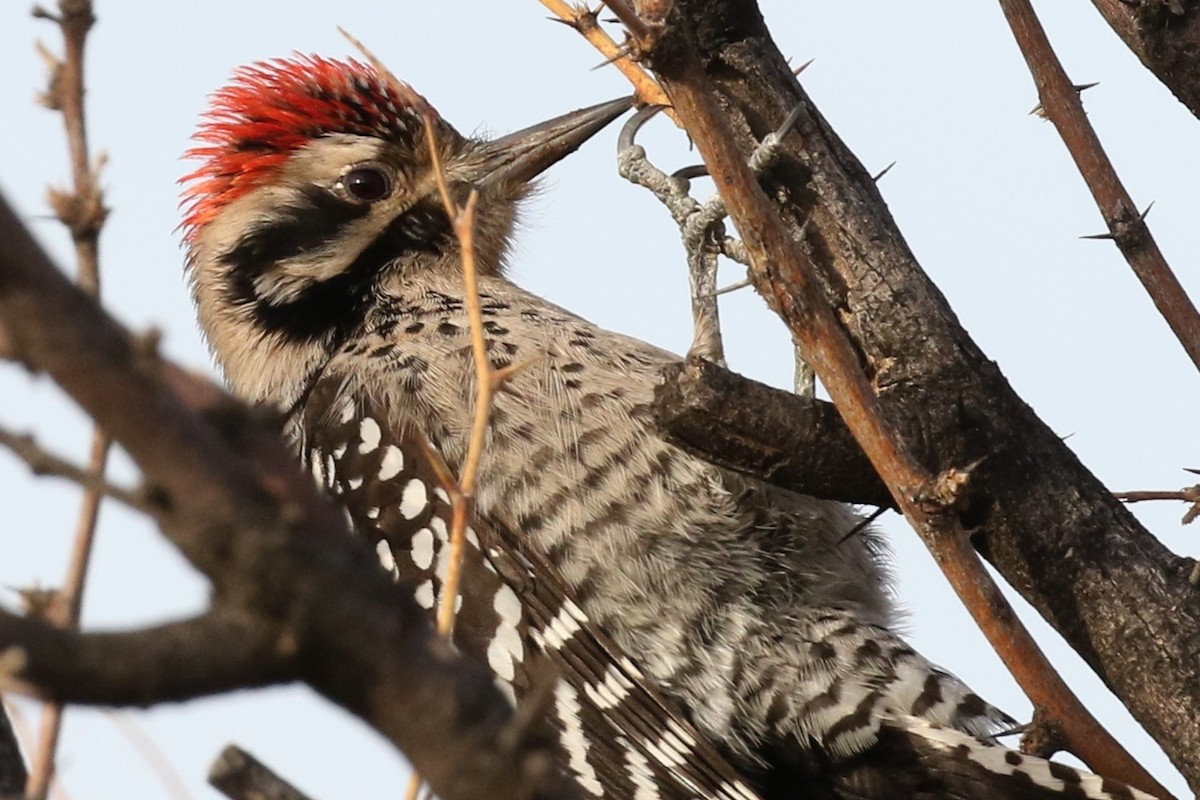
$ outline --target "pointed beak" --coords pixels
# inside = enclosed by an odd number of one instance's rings
[[[523,183],[528,182],[570,153],[632,106],[633,98],[629,97],[600,104],[568,113],[484,144],[481,153],[483,160],[479,167],[479,182],[486,184],[495,184],[500,182]]]

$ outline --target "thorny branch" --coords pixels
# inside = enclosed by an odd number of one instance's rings
[[[1127,503],[1162,500],[1175,500],[1190,503],[1190,507],[1181,520],[1182,524],[1191,524],[1200,514],[1200,484],[1173,491],[1131,491],[1114,493],[1117,498]],[[1195,470],[1188,470],[1192,472],[1198,472]]]
[[[570,26],[586,38],[606,59],[605,64],[612,63],[633,85],[639,104],[669,106],[669,101],[656,81],[639,65],[629,57],[630,51],[628,47],[619,45],[598,25],[597,12],[583,7],[575,7],[564,0],[538,0],[560,21]],[[678,123],[673,111],[668,109],[667,114]]]
[[[981,563],[956,515],[949,512],[962,496],[958,491],[948,495],[938,490],[957,476],[929,474],[911,455],[888,428],[870,382],[862,372],[858,358],[819,288],[807,257],[783,226],[735,148],[723,119],[711,103],[712,90],[700,70],[690,70],[671,82],[664,78],[682,120],[717,179],[717,183],[751,255],[753,280],[781,311],[828,392],[909,521],[919,533],[964,604],[1035,705],[1046,710],[1065,728],[1072,751],[1094,767],[1164,797],[1166,792],[1104,730],[1056,672]]]
[[[1196,367],[1200,370],[1200,316],[1164,257],[1145,222],[1145,212],[1139,212],[1125,189],[1084,111],[1078,90],[1069,80],[1028,0],[1000,0],[1000,4],[1033,76],[1045,116],[1053,123],[1094,197],[1108,228],[1108,234],[1096,238],[1109,238],[1113,240]]]
[[[79,284],[91,297],[98,297],[100,292],[98,241],[107,213],[97,178],[102,160],[93,165],[88,145],[84,96],[84,53],[88,34],[95,20],[90,0],[60,0],[58,16],[38,7],[34,7],[33,15],[53,20],[63,34],[64,58],[60,61],[44,48],[39,48],[48,65],[51,75],[48,89],[42,97],[43,104],[62,113],[67,135],[73,179],[73,191],[50,189],[49,200],[57,215],[70,232],[75,246]],[[99,484],[85,489],[67,574],[49,609],[48,619],[65,629],[78,627],[80,607],[98,521],[99,509],[104,494]],[[44,708],[38,742],[32,758],[32,767],[26,792],[32,800],[40,800],[47,795],[54,772],[54,761],[64,710],[54,702]],[[98,426],[93,430],[88,470],[102,485],[109,446],[108,436]]]
[[[887,422],[873,385],[863,372],[861,360],[828,303],[811,262],[762,191],[733,140],[733,133],[713,98],[720,94],[699,64],[691,44],[680,33],[673,43],[676,50],[655,69],[677,113],[705,160],[750,255],[754,283],[788,325],[846,421],[910,522],[919,532],[969,610],[1035,703],[1063,726],[1074,751],[1095,768],[1163,797],[1170,795],[1100,726],[1052,668],[985,570],[970,545],[957,505],[968,502],[971,469],[952,469],[936,475],[925,469]]]

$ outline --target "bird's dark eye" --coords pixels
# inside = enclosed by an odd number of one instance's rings
[[[361,166],[353,169],[346,173],[342,181],[346,191],[354,198],[364,202],[371,203],[379,201],[385,198],[391,193],[392,183],[388,174],[379,167],[371,166]]]

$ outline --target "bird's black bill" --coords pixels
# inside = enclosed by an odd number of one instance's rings
[[[515,182],[529,181],[575,150],[588,139],[633,106],[633,97],[627,97],[571,112],[489,142],[485,147],[485,158],[480,182],[510,181]]]

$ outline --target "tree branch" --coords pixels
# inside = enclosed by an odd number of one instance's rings
[[[145,510],[145,504],[137,493],[108,482],[102,475],[79,466],[39,446],[32,436],[17,434],[0,426],[0,446],[8,449],[25,462],[34,475],[50,475],[64,478],[98,495],[112,497],[135,509]]]
[[[1045,115],[1053,123],[1092,194],[1109,230],[1107,237],[1113,240],[1196,367],[1200,370],[1200,316],[1164,257],[1145,222],[1145,214],[1139,211],[1118,177],[1083,109],[1079,93],[1068,78],[1028,0],[1000,0],[1001,6],[1033,77]]]
[[[161,531],[215,584],[215,606],[258,617],[292,643],[295,674],[326,696],[364,719],[400,748],[442,798],[547,797],[572,796],[572,786],[554,767],[552,738],[540,729],[525,736],[508,735],[512,711],[483,666],[465,661],[437,637],[410,592],[392,582],[366,543],[346,534],[344,520],[259,417],[206,382],[164,362],[144,343],[133,339],[54,269],[6,204],[0,201],[0,318],[27,367],[46,371],[125,448],[141,469]],[[0,646],[22,645],[20,639],[7,639]]]
[[[891,495],[832,404],[772,388],[743,377],[698,357],[664,370],[664,379],[656,391],[654,406],[656,421],[668,440],[720,466],[747,473],[787,489],[826,499],[895,508]]]
[[[791,237],[758,226],[763,213],[752,189],[719,186],[748,247],[771,253],[768,265],[779,282],[758,281],[794,330],[817,324],[820,334],[805,333],[813,363],[850,426],[913,520],[921,520],[921,501],[939,496],[942,479],[967,476],[951,505],[936,510],[951,545],[955,526],[971,532],[973,542],[1072,644],[1161,743],[1194,786],[1200,785],[1200,724],[1187,710],[1200,705],[1200,690],[1186,654],[1200,651],[1200,630],[1188,578],[1190,563],[1172,556],[1129,515],[1020,400],[960,326],[949,307],[912,258],[869,175],[835,135],[799,87],[751,2],[678,0],[672,21],[687,26],[692,40],[668,35],[652,56],[682,117],[685,102],[707,109],[705,122],[725,118],[734,126],[738,150],[720,153],[714,175],[746,160],[756,144],[798,109],[792,135],[785,137],[778,162],[764,179],[767,195],[787,194],[782,210]],[[815,265],[820,288],[838,307],[839,322],[832,325],[815,301],[827,302],[784,266],[807,254]],[[845,364],[862,365],[870,384],[865,386],[836,372]],[[1159,794],[1163,790],[1131,767],[1118,776]],[[707,132],[690,124],[689,131],[699,144]],[[834,344],[844,326],[851,347]],[[700,49],[699,63],[688,60],[691,47]],[[1112,775],[1114,762],[1097,768]],[[1162,668],[1145,670],[1147,658]],[[803,254],[792,241],[802,239]]]
[[[47,196],[59,219],[70,231],[76,252],[78,283],[89,296],[100,297],[99,236],[108,213],[97,179],[102,160],[93,166],[88,146],[85,105],[84,54],[89,32],[96,21],[90,0],[59,0],[57,17],[35,7],[34,15],[53,19],[62,33],[65,55],[61,61],[42,48],[51,72],[48,89],[41,98],[46,106],[61,111],[67,136],[73,183],[71,192],[52,188]],[[47,618],[63,628],[77,628],[103,495],[99,488],[86,488],[82,499],[66,576],[47,610]],[[52,702],[43,709],[41,728],[26,793],[34,800],[41,800],[48,795],[62,720],[62,708]],[[88,469],[102,483],[110,444],[107,435],[98,426],[93,430]]]
[[[244,688],[270,685],[295,679],[294,646],[280,628],[264,625],[262,618],[227,610],[218,610],[196,618],[132,632],[112,633],[85,633],[53,626],[42,621],[0,612],[0,642],[13,643],[3,653],[4,662],[10,669],[4,679],[15,679],[37,688],[40,696],[64,703],[144,707],[163,702],[176,702]]]
[[[308,796],[292,786],[249,753],[233,744],[224,749],[210,769],[208,779],[210,784],[232,800],[311,800]]]
[[[1142,62],[1195,116],[1200,117],[1200,12],[1200,7],[1193,2],[1175,3],[1162,0],[1092,0],[1097,9],[1117,34]]]

